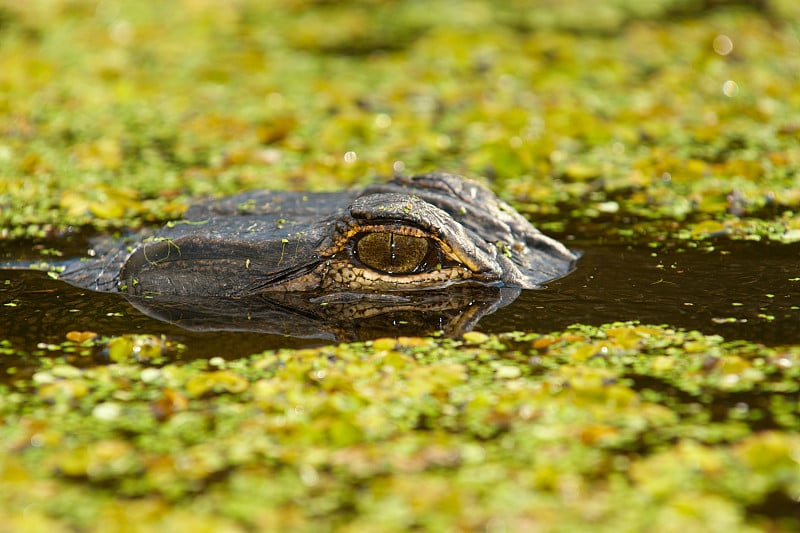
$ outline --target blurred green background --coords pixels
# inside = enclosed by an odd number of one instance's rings
[[[447,170],[478,178],[545,229],[586,228],[580,239],[652,245],[718,237],[771,241],[792,247],[800,237],[800,3],[793,0],[606,0],[478,1],[0,0],[0,235],[8,249],[34,241],[56,249],[66,228],[113,231],[180,217],[192,198],[260,188],[304,190],[342,189],[401,173]],[[657,326],[617,324],[542,334],[471,335],[459,340],[403,339],[263,354],[237,360],[182,361],[175,341],[148,335],[103,338],[103,332],[69,332],[62,344],[42,342],[30,354],[0,339],[6,373],[0,393],[0,531],[326,531],[797,531],[800,490],[800,346],[768,347]],[[4,302],[6,316],[25,301]],[[16,361],[34,375],[17,375]]]
[[[0,221],[5,235],[42,234],[47,228],[74,225],[121,226],[179,216],[191,197],[257,188],[334,189],[370,182],[395,172],[415,173],[439,168],[486,179],[501,196],[532,214],[574,208],[576,216],[593,216],[598,208],[656,218],[725,220],[728,213],[774,218],[800,200],[798,182],[800,116],[798,3],[788,0],[741,2],[720,0],[480,2],[365,1],[355,2],[181,0],[169,3],[63,0],[1,1],[0,5]],[[798,221],[779,217],[778,234],[798,227]]]

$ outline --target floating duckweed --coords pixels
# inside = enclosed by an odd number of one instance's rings
[[[482,344],[489,340],[489,336],[481,332],[471,331],[463,334],[463,338],[466,343],[471,344],[477,345]]]
[[[189,395],[194,396],[202,396],[209,393],[237,393],[242,392],[248,388],[249,384],[247,380],[231,371],[221,371],[205,372],[191,378],[186,384],[186,390]]]
[[[796,2],[702,2],[549,2],[546,9],[521,9],[513,2],[376,2],[372,3],[260,2],[189,2],[179,11],[162,2],[8,2],[0,15],[3,37],[3,104],[0,108],[0,237],[14,247],[73,228],[127,229],[180,217],[192,198],[257,189],[337,189],[373,181],[377,175],[447,168],[486,179],[496,191],[547,230],[578,238],[646,245],[659,254],[676,246],[710,249],[729,239],[765,241],[789,251],[800,241],[798,149]],[[0,353],[13,361],[0,393],[0,520],[8,531],[90,531],[113,526],[176,531],[459,530],[558,530],[798,531],[800,351],[796,345],[773,348],[667,327],[627,323],[578,326],[547,334],[467,335],[458,340],[405,338],[261,354],[239,360],[197,361],[168,338],[149,334],[104,338],[103,323],[67,326],[34,340],[32,354],[19,351],[11,338],[0,341]],[[713,323],[769,322],[773,312],[766,307],[758,314],[711,317]],[[128,312],[103,311],[118,325],[137,332]],[[2,302],[10,316],[32,301],[21,297]],[[664,259],[664,275],[677,271]]]
[[[37,393],[40,398],[54,402],[59,401],[79,399],[87,395],[89,388],[85,382],[77,380],[59,380],[43,384],[38,388]]]
[[[108,421],[113,420],[120,416],[122,409],[118,403],[110,402],[104,402],[96,405],[92,411],[92,415],[96,418],[101,420]]]
[[[379,351],[384,350],[390,350],[394,349],[397,344],[396,340],[392,338],[382,338],[372,341],[372,348]]]
[[[513,379],[517,378],[521,376],[522,372],[520,368],[516,366],[506,365],[498,365],[495,367],[496,377],[499,379]]]
[[[78,343],[83,343],[97,338],[98,334],[94,332],[90,331],[71,331],[66,334],[66,339]]]
[[[610,502],[603,520],[615,526],[634,517],[668,512],[681,491],[717,499],[740,524],[751,524],[765,517],[741,512],[749,505],[792,492],[800,483],[794,460],[799,444],[780,429],[800,424],[800,405],[788,398],[797,388],[795,371],[800,354],[795,348],[770,348],[677,329],[631,323],[617,323],[599,327],[577,327],[545,335],[526,333],[486,336],[479,345],[448,339],[395,339],[294,351],[269,352],[210,371],[207,360],[151,367],[132,361],[87,369],[58,364],[11,388],[0,403],[0,415],[17,419],[15,426],[0,426],[0,438],[22,484],[34,490],[43,479],[94,513],[112,512],[121,497],[143,497],[162,503],[170,516],[177,516],[199,500],[210,515],[249,525],[268,509],[273,516],[283,510],[310,522],[325,509],[325,520],[369,520],[375,510],[390,501],[409,504],[440,485],[471,499],[490,490],[516,495],[521,509],[551,507],[556,516],[572,517],[572,500],[562,493],[564,483],[581,484],[587,492],[608,502],[626,499],[625,511]],[[36,511],[69,524],[80,519],[54,504]],[[486,520],[509,515],[507,504],[474,508]],[[448,524],[456,512],[433,506],[423,516]],[[757,472],[760,484],[741,484],[741,476]],[[80,484],[80,497],[72,493],[60,476]],[[738,396],[733,408],[718,409],[732,392]],[[244,514],[229,510],[233,501],[251,510]],[[257,510],[248,506],[254,495],[263,495]],[[355,509],[350,487],[361,486]],[[609,486],[619,467],[627,475]],[[13,501],[0,482],[0,499]],[[326,500],[317,500],[321,486],[326,487]],[[478,471],[482,471],[480,487],[473,483]],[[394,484],[389,498],[382,484]],[[706,416],[712,408],[716,414],[712,424]],[[408,489],[394,486],[405,478]],[[19,394],[33,387],[38,394]]]
[[[172,354],[182,349],[182,346],[169,340],[162,336],[148,335],[123,335],[109,340],[107,344],[108,355],[110,360],[116,362],[136,361],[139,362],[154,362],[159,360],[164,356],[168,354]]]
[[[146,368],[141,371],[140,378],[143,382],[148,383],[155,381],[161,377],[161,371],[156,368]]]

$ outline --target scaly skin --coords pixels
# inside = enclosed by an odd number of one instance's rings
[[[571,272],[577,256],[533,227],[528,221],[480,184],[455,175],[435,173],[412,177],[399,177],[386,184],[349,192],[333,193],[252,192],[192,206],[183,222],[172,223],[130,248],[122,242],[109,246],[89,259],[70,264],[60,277],[70,283],[95,290],[150,296],[226,297],[241,298],[267,292],[316,291],[326,293],[342,291],[381,292],[436,288],[465,282],[530,289]],[[414,239],[372,238],[379,245],[385,240],[392,249],[382,250],[371,258],[359,257],[357,243],[364,235],[377,232],[406,236]],[[398,241],[420,243],[410,267],[407,254],[415,252],[395,245]],[[393,264],[377,264],[379,258],[398,258],[404,269],[396,274]]]

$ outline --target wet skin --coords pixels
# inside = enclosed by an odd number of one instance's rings
[[[435,173],[411,177],[398,177],[386,184],[338,193],[252,192],[196,205],[189,209],[184,220],[167,224],[163,229],[137,243],[107,242],[95,247],[90,258],[70,263],[60,277],[69,283],[94,290],[140,296],[249,298],[255,295],[278,292],[365,293],[435,289],[466,283],[488,286],[530,289],[571,272],[578,257],[557,241],[544,235],[481,184],[452,174]]]

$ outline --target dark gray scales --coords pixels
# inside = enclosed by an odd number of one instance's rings
[[[188,210],[184,220],[172,222],[149,236],[139,234],[124,241],[105,241],[94,248],[94,256],[69,264],[60,277],[69,283],[94,290],[152,296],[243,297],[272,292],[381,292],[435,288],[464,283],[531,289],[572,271],[578,255],[536,229],[523,217],[481,184],[452,174],[434,173],[411,177],[398,177],[386,184],[338,193],[252,192],[197,204]]]

